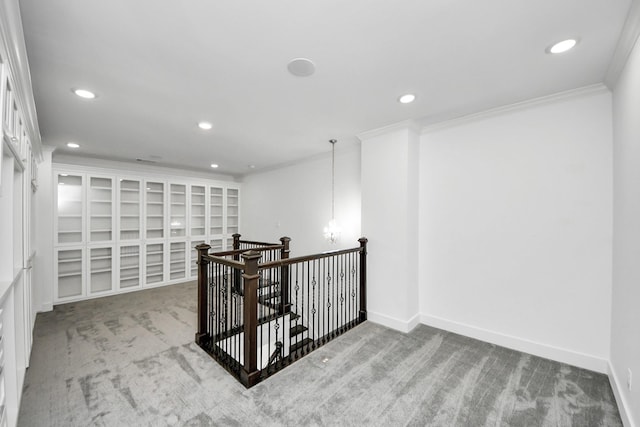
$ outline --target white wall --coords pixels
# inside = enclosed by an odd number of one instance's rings
[[[283,236],[291,237],[291,256],[301,256],[341,248],[357,247],[360,234],[360,145],[341,146],[339,141],[336,145],[335,160],[335,217],[342,229],[341,239],[334,246],[323,238],[323,229],[331,218],[331,164],[330,145],[327,141],[327,155],[311,159],[277,169],[253,174],[245,177],[242,186],[240,231],[243,239],[276,242]]]
[[[367,307],[368,319],[406,333],[418,323],[418,274],[419,270],[418,263],[418,154],[419,136],[411,124],[407,123],[361,135],[362,145],[362,229],[369,241],[368,246]]]
[[[33,296],[35,309],[41,312],[53,310],[53,252],[54,232],[53,234],[54,218],[53,192],[52,157],[53,148],[44,146],[43,153],[43,159],[38,166],[38,188],[33,208],[36,212],[34,228],[35,232],[35,245],[36,255],[33,276]]]
[[[420,256],[421,268],[420,307],[423,322],[528,352],[604,372],[609,348],[611,287],[612,177],[611,96],[603,87],[461,123],[424,134],[420,146]]]
[[[640,47],[637,43],[614,89],[613,100],[614,160],[613,279],[611,338],[611,350],[610,357],[613,377],[615,378],[614,390],[618,398],[624,401],[632,425],[640,425]],[[631,391],[627,387],[627,369],[631,369],[635,377]]]

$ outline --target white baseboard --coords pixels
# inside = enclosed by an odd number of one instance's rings
[[[367,320],[399,331],[404,333],[408,333],[420,323],[420,316],[418,313],[408,320],[402,320],[382,314],[374,312],[367,310]]]
[[[611,364],[609,361],[608,366],[608,377],[614,394],[621,418],[625,427],[636,427],[630,412],[629,411],[630,405],[626,398],[622,387],[625,382],[621,382]]]
[[[462,335],[530,354],[601,373],[606,374],[608,369],[608,361],[594,356],[558,347],[540,343],[492,331],[426,314],[420,314],[420,322],[426,325],[456,333]]]
[[[51,302],[45,302],[47,303],[42,303],[38,312],[49,312],[53,310],[53,303]]]

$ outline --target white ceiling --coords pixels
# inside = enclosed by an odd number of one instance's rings
[[[216,172],[238,175],[261,169],[330,151],[329,138],[336,138],[344,144],[357,142],[356,134],[411,118],[425,125],[540,96],[603,82],[632,0],[272,0],[219,1],[205,0],[70,0],[60,1],[20,0],[21,11],[39,121],[43,142],[68,155],[67,141],[77,141],[82,147],[74,152],[86,156],[128,161],[158,156],[157,164],[211,172],[210,163],[221,164]],[[287,72],[287,62],[300,56],[314,60],[317,72],[309,78],[294,77]],[[574,50],[555,57],[544,52],[553,42],[577,36],[581,41]],[[72,95],[71,88],[85,88],[97,92],[98,98],[89,102]],[[409,92],[417,94],[417,101],[408,105],[397,103],[397,96]],[[202,119],[214,123],[212,131],[201,131],[195,124]]]

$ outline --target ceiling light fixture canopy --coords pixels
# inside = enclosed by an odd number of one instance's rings
[[[328,224],[324,229],[324,236],[330,243],[334,244],[338,241],[341,231],[341,229],[335,219],[335,145],[338,141],[336,139],[332,139],[328,141],[332,144],[332,158],[331,162],[332,168],[331,177],[332,175],[332,190],[331,188],[332,195],[331,218]]]
[[[567,39],[556,43],[551,46],[547,50],[547,52],[553,54],[558,54],[566,52],[572,49],[578,44],[578,40],[573,38],[571,39]]]
[[[85,99],[92,99],[96,98],[96,94],[88,90],[84,89],[76,89],[72,91],[78,96]]]
[[[403,104],[405,104],[412,103],[416,98],[417,97],[413,94],[404,94],[398,98],[398,101]]]

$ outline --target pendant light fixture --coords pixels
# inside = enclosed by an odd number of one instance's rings
[[[332,170],[331,174],[332,178],[332,186],[331,190],[332,194],[331,219],[327,226],[324,229],[324,237],[332,244],[336,243],[339,237],[341,230],[337,223],[335,219],[335,145],[338,141],[336,139],[332,139],[328,141],[332,144],[332,161],[331,159]]]

